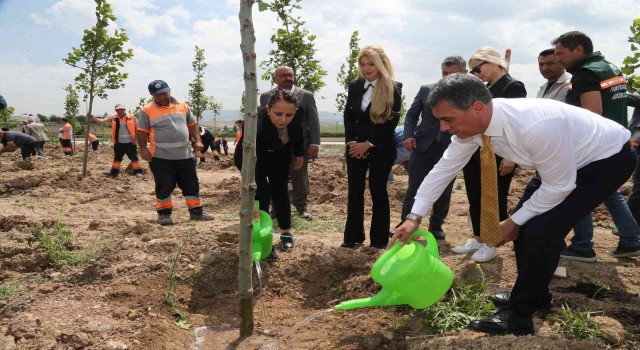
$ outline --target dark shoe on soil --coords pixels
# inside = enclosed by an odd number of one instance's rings
[[[497,308],[501,308],[505,307],[509,305],[510,301],[511,292],[497,292],[499,293],[490,294],[489,299]]]
[[[371,249],[372,248],[379,249],[386,249],[387,245],[385,244],[370,244]]]
[[[105,172],[104,175],[109,178],[115,178],[119,175],[117,173],[109,172]]]
[[[353,249],[357,247],[362,245],[362,242],[350,243],[352,242],[343,242],[340,247],[343,248],[349,248]]]
[[[190,220],[195,221],[210,221],[214,220],[214,216],[206,212],[202,211],[198,212],[190,212]]]
[[[293,236],[290,234],[281,234],[281,248],[286,251],[294,248]]]
[[[298,210],[298,215],[299,217],[308,221],[312,221],[314,216],[305,209],[302,210]]]
[[[640,246],[629,246],[622,243],[619,243],[618,247],[614,249],[614,248],[609,249],[609,253],[616,258],[625,257],[639,256],[640,254]]]
[[[430,225],[429,226],[428,231],[430,231],[437,240],[445,240],[446,235],[445,233],[440,226]]]
[[[509,308],[500,309],[492,316],[488,318],[479,320],[475,320],[470,323],[467,328],[476,331],[491,334],[501,335],[506,334],[522,335],[533,334],[535,333],[531,316],[525,317],[518,314]]]
[[[157,223],[164,226],[167,225],[173,225],[174,223],[171,217],[171,214],[158,214]]]
[[[278,257],[275,250],[275,247],[272,247],[272,252],[271,250],[270,254],[264,259],[269,262],[277,261],[278,259]]]
[[[597,260],[596,254],[594,250],[590,249],[586,251],[580,250],[574,248],[570,245],[562,250],[560,257],[565,259],[586,262],[596,262]]]

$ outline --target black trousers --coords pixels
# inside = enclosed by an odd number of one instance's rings
[[[36,156],[36,144],[35,142],[33,143],[29,143],[25,144],[21,147],[21,153],[23,160],[32,156]]]
[[[518,274],[510,299],[514,311],[525,316],[529,316],[549,302],[551,297],[548,287],[559,260],[561,251],[565,246],[564,238],[577,222],[603,202],[605,198],[620,187],[631,175],[636,165],[636,156],[626,144],[620,152],[608,158],[590,163],[577,171],[576,188],[560,203],[550,210],[534,217],[520,228],[518,239],[514,243]],[[534,177],[527,186],[523,195],[517,206],[516,211],[522,207],[523,203],[529,199],[541,185],[540,178]]]
[[[473,155],[467,164],[463,168],[464,179],[469,206],[469,210],[472,223],[473,233],[476,237],[480,235],[481,191],[481,172],[479,148]],[[509,189],[513,176],[513,172],[504,176],[500,176],[498,171],[496,175],[498,179],[498,195],[499,215],[500,221],[504,220],[508,217],[507,206],[507,200]],[[499,169],[502,157],[496,156],[496,160],[497,168]]]
[[[98,150],[100,144],[99,140],[98,140],[91,142],[92,149],[94,152]]]
[[[364,159],[357,159],[349,156],[347,147],[346,157],[348,181],[348,198],[347,219],[344,234],[344,243],[361,243],[365,240],[364,227],[364,195],[367,171],[369,172],[369,188],[373,204],[370,234],[370,243],[377,246],[386,245],[389,239],[390,216],[389,199],[387,190],[388,176],[396,156],[395,147],[389,149],[376,147],[370,150],[368,157]]]
[[[142,173],[142,171],[137,153],[137,146],[132,143],[115,143],[114,146],[114,160],[113,160],[111,172],[117,175],[119,172],[121,163],[123,159],[125,154],[126,154],[132,164],[134,170],[134,174]]]
[[[288,191],[289,166],[292,161],[292,153],[290,148],[285,148],[284,150],[272,152],[266,151],[261,151],[257,158],[256,164],[255,179],[257,185],[256,198],[259,202],[260,210],[268,212],[270,203],[272,200],[276,215],[280,229],[286,230],[291,228],[291,210]]]
[[[70,139],[62,139],[60,138],[59,140],[63,149],[64,154],[67,155],[73,155],[73,150],[72,143]]]
[[[157,202],[156,207],[158,214],[171,214],[173,206],[171,199],[171,195],[176,186],[180,188],[184,197],[190,212],[202,212],[202,205],[199,196],[199,184],[197,176],[195,160],[191,158],[180,160],[173,160],[157,158],[153,158],[149,164],[154,177]]]
[[[401,219],[404,221],[406,215],[410,213],[415,200],[415,196],[424,179],[441,158],[446,148],[441,142],[434,142],[425,153],[419,153],[414,150],[411,154],[408,167],[409,181],[402,207]],[[450,205],[450,201],[453,185],[455,180],[453,180],[446,188],[437,201],[433,204],[432,213],[430,217],[430,225],[440,227],[444,222],[448,213]]]

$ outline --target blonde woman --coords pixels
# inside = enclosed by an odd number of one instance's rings
[[[376,45],[369,45],[362,48],[358,56],[359,71],[358,78],[349,84],[348,95],[344,113],[345,134],[348,181],[348,205],[347,218],[342,247],[353,248],[365,241],[364,224],[364,193],[366,185],[367,171],[369,172],[369,188],[373,204],[370,234],[370,246],[381,250],[386,247],[389,237],[390,216],[389,201],[387,190],[387,178],[396,157],[395,136],[394,130],[398,123],[400,115],[402,83],[393,81],[393,69],[390,61],[383,49]]]
[[[527,93],[523,83],[511,77],[508,73],[508,63],[495,48],[485,46],[479,49],[470,57],[469,62],[470,73],[487,83],[489,90],[494,98],[525,98]],[[479,151],[475,151],[471,159],[463,169],[466,190],[474,237],[470,239],[462,246],[452,248],[453,253],[464,254],[475,252],[471,257],[474,261],[481,263],[489,261],[498,256],[498,249],[484,244],[480,238],[480,195],[481,191],[480,180],[480,164]],[[508,217],[507,208],[507,197],[514,170],[515,164],[496,156],[496,163],[498,167],[498,197],[500,221],[504,220]]]

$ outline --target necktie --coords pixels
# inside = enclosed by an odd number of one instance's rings
[[[480,236],[483,242],[492,247],[501,241],[502,237],[499,225],[498,190],[497,181],[497,168],[494,150],[490,142],[490,137],[482,134],[483,145],[480,150],[481,172],[481,199]]]

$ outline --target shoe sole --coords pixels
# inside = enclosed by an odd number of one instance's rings
[[[610,255],[617,258],[625,257],[629,257],[640,256],[640,251],[634,251],[636,252],[618,253],[619,254],[609,252]]]
[[[587,258],[585,257],[569,256],[560,255],[560,257],[564,259],[576,261],[587,262],[592,263],[597,262],[597,257]]]
[[[464,254],[475,253],[478,249],[469,250],[465,251],[457,251],[453,250],[455,249],[454,247],[451,251],[456,254]]]

